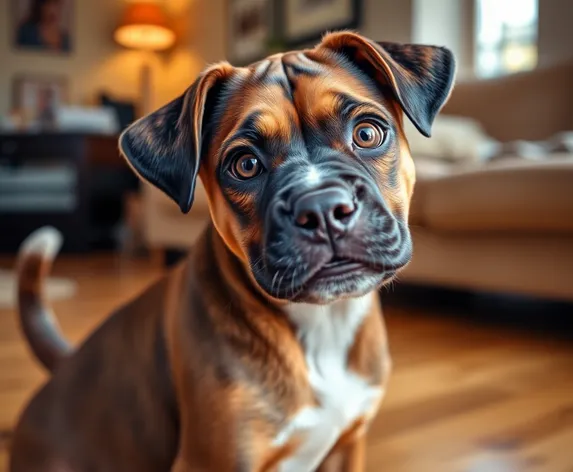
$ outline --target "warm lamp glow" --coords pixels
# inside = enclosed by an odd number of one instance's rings
[[[159,5],[146,2],[137,2],[128,4],[121,21],[114,34],[114,38],[116,42],[125,47],[129,48],[149,50],[162,50],[171,47],[175,41],[175,33],[169,26],[164,13]]]

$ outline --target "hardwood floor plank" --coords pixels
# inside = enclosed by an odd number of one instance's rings
[[[535,437],[530,431],[531,425],[546,423],[548,418],[556,411],[569,411],[573,403],[573,379],[558,385],[545,384],[532,394],[527,392],[522,395],[511,394],[505,400],[454,416],[432,424],[422,425],[418,428],[385,436],[374,433],[369,445],[369,451],[378,469],[374,468],[370,470],[400,470],[406,464],[433,463],[440,466],[440,470],[463,470],[458,468],[458,460],[486,454],[507,452],[499,449],[498,445],[506,441],[515,445],[520,445],[520,432],[524,446],[532,445]],[[557,415],[552,418],[557,422],[551,428],[556,431],[564,429],[573,431],[569,424],[570,418]],[[383,409],[377,418],[376,423],[385,421],[385,412]],[[543,437],[540,430],[538,440]]]
[[[433,397],[405,405],[392,408],[385,408],[380,414],[380,421],[375,422],[371,428],[372,436],[381,439],[400,434],[426,426],[445,421],[449,418],[470,412],[477,409],[481,409],[488,405],[494,404],[508,399],[510,396],[502,391],[493,387],[474,387],[470,389],[457,391]]]
[[[506,392],[521,392],[536,387],[543,379],[553,380],[557,377],[569,380],[573,371],[573,357],[567,353],[540,353],[533,358],[522,356],[510,349],[500,349],[496,348],[486,354],[473,352],[467,355],[461,355],[446,361],[442,360],[408,368],[397,364],[389,385],[388,394],[384,404],[385,410],[448,393],[452,393],[482,385],[494,385]],[[468,357],[474,360],[480,359],[471,367],[467,366]]]
[[[536,472],[554,471],[557,472],[573,472],[573,429],[562,430],[559,434],[550,435],[546,439],[535,444],[526,450],[526,456],[531,460],[536,462],[536,468],[532,469]],[[562,454],[555,454],[555,451],[562,451]]]

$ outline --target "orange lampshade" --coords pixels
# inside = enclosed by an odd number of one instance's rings
[[[128,48],[140,49],[157,51],[169,48],[175,43],[175,33],[169,26],[166,16],[162,8],[157,4],[143,1],[129,3],[126,8],[119,25],[115,31],[114,38],[117,43]]]

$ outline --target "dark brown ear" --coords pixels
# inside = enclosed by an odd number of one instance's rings
[[[338,32],[325,35],[318,48],[325,48],[341,54],[382,84],[389,84],[395,97],[405,113],[420,132],[430,138],[434,119],[448,99],[453,87],[456,68],[455,59],[451,51],[446,48],[426,45],[383,42],[376,43],[352,32]]]
[[[202,138],[207,100],[210,91],[226,77],[230,75],[232,68],[229,64],[219,64],[205,71],[187,90],[184,94],[155,111],[143,117],[132,124],[122,133],[119,139],[120,150],[128,162],[140,177],[160,189],[178,204],[182,212],[187,213],[191,208],[203,145]]]

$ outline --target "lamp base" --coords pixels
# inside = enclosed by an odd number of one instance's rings
[[[149,61],[144,61],[140,71],[140,113],[142,117],[152,112],[152,105],[153,107],[152,98],[152,69],[151,65]]]

